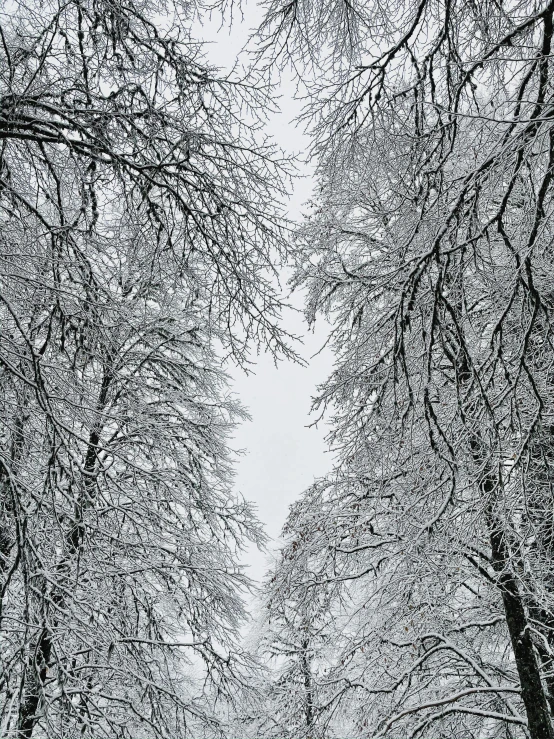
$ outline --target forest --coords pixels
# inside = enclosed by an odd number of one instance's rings
[[[248,64],[222,71],[209,63],[198,29],[215,13],[224,28],[240,21],[241,3],[232,0],[0,0],[0,739],[554,739],[554,0],[263,0],[247,49]],[[256,356],[305,364],[302,345],[283,320],[291,293],[302,297],[305,330],[324,324],[334,363],[327,379],[313,387],[312,410],[327,423],[328,471],[295,497],[263,583],[250,578],[244,559],[248,547],[269,548],[262,519],[236,486],[235,428],[248,420],[248,398],[233,393],[232,372],[256,372]],[[303,165],[283,152],[267,132],[267,110],[279,108],[278,84],[285,77],[293,79],[315,187],[299,218],[289,216],[288,202]]]

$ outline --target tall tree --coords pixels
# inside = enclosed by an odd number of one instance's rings
[[[222,78],[205,65],[187,31],[193,6],[135,0],[14,1],[0,11],[0,660],[0,734],[15,737],[199,737],[223,732],[216,701],[232,701],[253,667],[239,646],[238,631],[245,615],[241,594],[249,583],[237,561],[245,541],[260,541],[260,529],[249,505],[233,494],[228,434],[243,412],[228,393],[223,354],[245,364],[253,341],[275,352],[288,351],[276,322],[280,306],[271,277],[284,246],[278,204],[282,171],[268,148],[255,143],[256,111],[265,94],[250,84]]]
[[[510,645],[529,733],[533,739],[552,739],[552,563],[548,530],[552,497],[549,471],[552,406],[552,322],[553,96],[551,52],[554,6],[551,2],[471,3],[432,1],[358,4],[294,1],[290,3],[271,2],[262,32],[265,52],[274,61],[301,57],[319,71],[307,75],[320,185],[314,212],[301,234],[298,282],[309,286],[308,318],[323,312],[331,317],[338,368],[321,390],[319,402],[334,409],[332,441],[340,451],[337,483],[358,498],[355,521],[369,519],[379,541],[350,544],[347,580],[365,578],[368,592],[377,587],[387,593],[393,614],[397,598],[407,598],[393,572],[417,577],[430,594],[437,567],[445,568],[444,597],[433,596],[424,612],[425,654],[443,651],[445,633],[434,628],[452,608],[455,629],[467,599],[484,597],[503,618],[502,636]],[[370,698],[369,735],[396,730],[400,721],[414,720],[413,733],[448,731],[444,718],[457,714],[460,733],[465,715],[482,716],[481,726],[469,729],[477,735],[494,721],[521,723],[517,705],[503,712],[491,706],[486,693],[512,692],[513,684],[472,684],[443,695],[451,675],[449,663],[426,678],[436,695],[419,701],[414,693],[403,696],[400,706],[383,718],[376,697]],[[399,563],[383,553],[378,566],[393,566],[380,582],[367,550],[389,546],[389,537]],[[482,644],[473,663],[494,664],[503,651],[500,641],[496,654]],[[460,579],[464,590],[474,591],[453,605],[462,561],[473,569]],[[392,689],[383,680],[370,684],[369,697]],[[327,551],[345,553],[334,535],[326,540]],[[410,647],[396,640],[397,654]]]

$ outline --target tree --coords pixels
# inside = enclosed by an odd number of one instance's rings
[[[389,439],[367,444],[368,455],[317,484],[303,495],[292,513],[295,527],[302,533],[293,560],[303,558],[305,540],[310,536],[311,572],[282,595],[291,610],[299,600],[311,604],[327,592],[334,617],[325,670],[317,679],[321,691],[318,736],[438,736],[442,737],[519,736],[525,723],[519,698],[517,673],[510,654],[500,598],[496,590],[482,526],[477,521],[474,498],[468,497],[428,529],[441,502],[440,467],[433,462],[431,449],[407,449],[401,456]]]
[[[3,9],[0,21],[0,541],[0,723],[2,736],[166,737],[222,734],[221,705],[232,702],[255,666],[239,645],[238,630],[245,617],[241,594],[250,585],[236,559],[246,541],[260,542],[263,535],[249,505],[233,494],[228,434],[243,412],[227,390],[224,355],[246,365],[252,343],[288,354],[285,338],[276,323],[280,306],[272,276],[284,243],[278,204],[282,169],[269,148],[255,144],[255,114],[265,92],[248,83],[221,78],[200,59],[197,45],[187,37],[185,6],[116,0],[18,1]]]
[[[271,2],[263,29],[264,49],[274,61],[303,58],[320,69],[306,79],[312,101],[306,114],[314,122],[314,150],[319,162],[319,186],[314,213],[302,231],[297,283],[309,286],[308,319],[322,312],[331,317],[338,368],[320,391],[319,404],[334,409],[332,441],[341,454],[337,474],[341,489],[358,490],[356,521],[369,519],[379,538],[350,546],[348,580],[365,577],[367,591],[384,589],[394,614],[398,600],[407,597],[401,579],[375,578],[375,561],[366,552],[392,537],[394,553],[381,556],[380,567],[418,578],[430,594],[432,574],[439,565],[447,573],[444,588],[452,591],[462,570],[461,586],[487,601],[503,616],[502,637],[509,642],[531,738],[552,738],[552,569],[549,529],[551,503],[550,460],[552,401],[552,66],[551,62],[553,3],[469,3],[424,1],[417,3],[375,3],[364,7],[347,3]],[[511,722],[517,711],[492,709],[480,685],[439,697],[451,674],[448,664],[427,676],[436,697],[411,705],[412,696],[402,698],[403,722],[425,716],[412,732],[452,732],[443,721],[457,715],[459,733],[464,714],[481,715],[481,728],[471,727],[476,736],[486,721]],[[369,690],[370,735],[395,729],[398,712],[382,716],[374,692],[390,688],[381,680]],[[421,613],[428,626],[443,622],[457,595],[450,591]],[[481,644],[477,655],[491,667],[503,653],[502,638],[495,651]],[[332,536],[325,543],[332,554],[342,545]],[[426,653],[439,649],[439,642],[421,642]],[[452,611],[457,625],[465,598]],[[397,655],[408,646],[397,642]],[[479,695],[480,705],[468,706]]]
[[[265,700],[261,707],[253,736],[315,739],[327,735],[326,728],[320,720],[329,692],[325,676],[334,651],[334,643],[338,630],[333,594],[323,587],[312,593],[306,586],[313,574],[310,554],[311,542],[304,537],[313,536],[312,528],[297,528],[293,511],[283,533],[287,540],[273,569],[268,575],[263,588],[263,605],[260,621],[260,638],[257,645],[257,655],[266,666],[265,682],[262,686]]]

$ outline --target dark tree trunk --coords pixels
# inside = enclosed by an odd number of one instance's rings
[[[47,676],[47,670],[51,655],[51,640],[48,630],[43,628],[37,640],[36,645],[29,657],[25,673],[24,688],[24,694],[19,709],[18,723],[16,735],[17,739],[31,739],[33,731],[38,719],[38,712],[42,689]]]
[[[66,540],[66,553],[57,566],[57,573],[61,582],[65,583],[73,560],[77,558],[84,541],[85,529],[83,517],[85,510],[94,504],[96,483],[95,475],[102,423],[102,415],[106,406],[109,389],[113,378],[113,374],[105,369],[102,381],[97,406],[97,420],[89,436],[83,469],[84,474],[82,494],[75,506],[73,524]],[[41,692],[52,657],[52,644],[49,631],[43,627],[26,669],[18,722],[17,739],[31,739],[34,728],[38,720],[38,711]],[[63,588],[53,594],[52,598],[58,607],[64,603]]]
[[[314,720],[313,711],[313,693],[311,669],[308,651],[309,647],[309,642],[307,639],[302,642],[302,648],[301,667],[304,680],[305,698],[306,737],[306,739],[312,739],[313,725]]]
[[[541,679],[539,665],[529,627],[529,622],[517,581],[510,568],[510,559],[503,526],[496,516],[494,510],[495,490],[498,484],[495,478],[489,474],[484,479],[482,489],[487,501],[487,521],[491,547],[493,567],[498,577],[497,581],[501,592],[507,625],[521,686],[521,694],[527,716],[530,739],[554,739],[554,733],[546,691]]]

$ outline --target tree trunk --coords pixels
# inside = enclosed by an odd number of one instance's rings
[[[491,547],[493,567],[498,577],[498,585],[501,591],[505,615],[521,687],[521,695],[526,710],[530,739],[554,739],[554,728],[552,724],[546,692],[541,679],[539,666],[522,597],[516,580],[509,566],[509,554],[502,524],[495,515],[493,504],[497,485],[496,479],[489,472],[482,483],[482,490],[487,500],[487,521]]]
[[[308,639],[305,639],[302,643],[302,648],[301,667],[304,680],[305,698],[306,739],[312,739],[313,723],[313,696],[312,679],[310,662],[308,653],[309,645]]]
[[[48,665],[51,657],[51,639],[47,629],[43,627],[36,646],[30,655],[26,669],[23,688],[24,693],[20,704],[18,722],[16,735],[17,739],[31,739],[33,731],[38,719],[38,712],[42,688],[46,678]]]
[[[83,468],[84,477],[82,494],[75,506],[73,524],[67,536],[66,545],[67,551],[57,566],[57,573],[63,583],[69,573],[72,561],[77,558],[83,543],[85,530],[83,518],[85,510],[93,505],[95,497],[95,474],[100,437],[103,424],[102,415],[106,406],[109,389],[114,375],[105,369],[102,380],[96,411],[96,421],[89,435]],[[17,739],[31,739],[34,728],[38,720],[37,710],[39,706],[41,689],[46,677],[52,654],[52,644],[49,630],[44,626],[30,657],[26,668],[18,721]],[[61,606],[64,602],[63,588],[58,592],[54,592],[52,598],[56,605]]]

